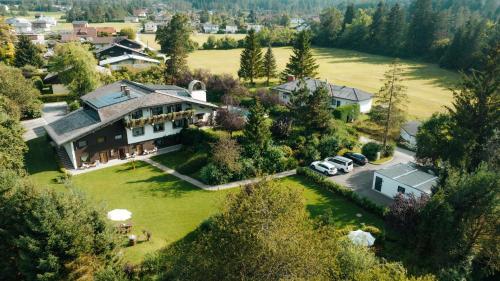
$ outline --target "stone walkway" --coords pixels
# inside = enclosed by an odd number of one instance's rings
[[[215,191],[227,189],[234,188],[258,182],[264,179],[276,179],[294,175],[296,174],[296,170],[292,170],[279,173],[271,175],[261,178],[256,178],[238,181],[225,184],[218,185],[212,186],[207,185],[191,177],[181,174],[174,170],[154,161],[149,158],[143,159],[143,161],[151,165],[156,167],[166,173],[172,175],[190,183],[202,189],[211,191]]]

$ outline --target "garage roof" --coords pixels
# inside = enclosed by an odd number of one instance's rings
[[[379,170],[375,172],[379,174],[392,179],[398,182],[414,188],[431,195],[431,188],[437,184],[438,177],[436,175],[426,172],[421,169],[416,165],[412,163],[401,163]]]

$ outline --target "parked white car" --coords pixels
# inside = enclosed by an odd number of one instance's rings
[[[333,165],[327,162],[321,161],[314,161],[316,162],[312,162],[310,165],[311,168],[328,176],[332,176],[336,174],[337,172],[337,168]]]
[[[353,161],[350,159],[340,156],[337,156],[333,157],[327,157],[324,161],[334,166],[339,170],[344,171],[342,172],[347,173],[353,170]]]

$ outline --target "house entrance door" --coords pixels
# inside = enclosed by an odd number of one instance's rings
[[[107,163],[108,161],[108,156],[106,151],[101,152],[99,154],[101,164],[102,163]]]

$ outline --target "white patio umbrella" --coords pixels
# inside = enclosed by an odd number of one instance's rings
[[[129,211],[125,209],[115,209],[113,210],[108,212],[107,215],[108,219],[112,220],[113,221],[125,221],[131,218],[132,213]]]
[[[375,243],[375,239],[371,234],[371,233],[360,230],[355,230],[357,231],[352,231],[348,234],[348,238],[355,244],[358,245],[367,246],[371,246]]]

